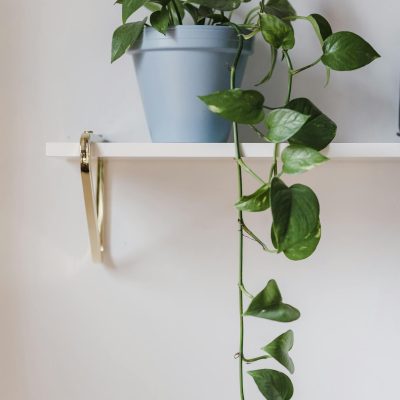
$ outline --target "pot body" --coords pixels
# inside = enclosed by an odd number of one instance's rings
[[[224,26],[182,25],[169,29],[165,36],[152,28],[146,27],[141,39],[131,51],[133,58],[145,113],[151,136],[153,142],[227,142],[232,123],[210,112],[198,96],[230,88],[230,68],[236,55],[238,44],[237,34],[233,28]],[[237,86],[241,84],[247,59],[252,51],[252,41],[246,41],[237,72]]]

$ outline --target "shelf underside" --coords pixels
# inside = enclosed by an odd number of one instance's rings
[[[172,159],[187,158],[222,159],[235,157],[235,148],[233,143],[95,143],[93,146],[93,152],[95,156],[110,159],[126,159],[133,158],[138,159],[149,158]],[[400,143],[334,143],[322,152],[332,159],[400,159]],[[80,157],[80,148],[78,143],[46,143],[46,155],[53,157],[76,158]],[[245,143],[241,145],[242,155],[248,158],[273,158],[273,144],[265,143]]]

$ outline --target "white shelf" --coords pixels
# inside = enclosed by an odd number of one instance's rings
[[[94,148],[95,156],[111,159],[120,159],[133,158],[137,159],[150,158],[170,159],[189,158],[234,158],[235,150],[233,143],[95,143]],[[400,160],[400,143],[334,143],[322,152],[332,159],[396,159]],[[46,143],[46,155],[51,157],[78,158],[80,155],[79,143]],[[244,143],[242,146],[242,153],[244,157],[251,158],[272,158],[273,154],[273,145],[268,143]]]

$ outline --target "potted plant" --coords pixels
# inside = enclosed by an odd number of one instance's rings
[[[240,399],[245,400],[243,375],[245,363],[254,364],[268,359],[275,360],[293,374],[294,365],[289,353],[293,345],[293,331],[288,330],[262,347],[262,353],[251,357],[244,354],[244,317],[251,316],[284,323],[295,321],[300,317],[300,312],[292,306],[285,303],[275,280],[269,280],[263,290],[253,297],[243,282],[244,259],[243,254],[243,237],[248,237],[258,243],[263,251],[284,255],[291,260],[302,260],[312,255],[319,243],[321,237],[320,208],[317,196],[311,188],[302,184],[286,185],[283,180],[284,175],[300,174],[328,160],[320,151],[329,145],[335,136],[337,125],[307,98],[291,98],[293,80],[303,71],[321,63],[326,67],[327,84],[331,71],[349,71],[363,67],[379,57],[378,53],[361,37],[351,32],[345,31],[334,33],[328,21],[320,15],[298,16],[288,0],[263,0],[247,15],[245,27],[250,32],[243,34],[239,26],[237,30],[240,41],[235,61],[231,69],[231,86],[229,90],[212,93],[201,98],[211,111],[233,122],[233,128],[236,152],[238,183],[238,199],[237,203],[239,231],[239,276],[238,285],[240,312],[239,318],[240,340],[237,355],[240,373]],[[272,64],[261,83],[266,83],[272,76],[277,59],[281,58],[287,64],[288,78],[286,101],[278,108],[272,108],[266,105],[262,94],[254,90],[244,90],[237,88],[236,70],[245,41],[256,35],[261,35],[272,53]],[[249,124],[255,134],[267,142],[274,144],[273,162],[268,176],[260,177],[246,164],[241,155],[238,124]],[[299,68],[294,66],[290,53],[295,44],[295,32],[292,24],[297,21],[303,21],[312,25],[321,45],[321,56],[308,65]],[[269,400],[290,400],[295,390],[288,375],[274,369],[262,368],[249,371],[263,396]],[[244,212],[270,212],[272,216],[269,244],[245,224]],[[260,183],[259,189],[253,193],[244,195],[242,173],[248,173]],[[249,303],[245,311],[244,297],[248,297]]]
[[[233,62],[238,44],[238,39],[235,29],[230,25],[231,11],[239,5],[238,1],[220,2],[208,1],[201,5],[194,4],[198,1],[164,0],[147,1],[143,0],[118,0],[122,7],[122,25],[114,31],[112,43],[112,63],[129,50],[133,58],[147,121],[153,142],[227,142],[232,124],[219,116],[208,111],[199,101],[198,96],[219,90],[229,89],[229,69]],[[237,80],[241,82],[247,58],[252,52],[251,40],[246,42],[237,71]],[[150,16],[141,21],[127,22],[130,17],[143,6],[148,9]],[[193,24],[182,24],[186,15],[191,18]]]

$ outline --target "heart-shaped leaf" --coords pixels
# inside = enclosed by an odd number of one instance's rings
[[[286,368],[287,368],[290,373],[294,374],[294,364],[288,352],[292,349],[294,341],[294,335],[292,330],[290,330],[275,339],[270,343],[261,349],[264,351],[270,356],[276,360]]]
[[[165,34],[169,26],[169,12],[167,8],[163,7],[161,10],[153,12],[150,17],[150,22],[152,26],[153,27],[160,32],[160,33]]]
[[[137,22],[124,24],[116,29],[113,35],[112,42],[112,49],[111,62],[115,61],[123,55],[137,40],[141,35],[143,31],[146,20]]]
[[[125,24],[127,20],[131,15],[148,2],[148,0],[124,0],[122,4],[122,20],[124,24]]]
[[[285,107],[310,116],[309,120],[301,128],[296,134],[289,139],[289,143],[294,144],[299,144],[307,146],[319,151],[323,149],[331,143],[336,134],[337,128],[336,124],[324,114],[309,100],[305,98],[297,98],[289,102]]]
[[[282,302],[282,296],[275,280],[270,280],[264,289],[256,296],[252,300],[247,310],[243,315],[256,317],[281,322],[290,322],[296,320],[300,317],[300,312],[295,308]]]
[[[301,184],[295,184],[288,188],[280,178],[273,178],[271,185],[271,206],[273,218],[273,236],[279,252],[289,249],[308,238],[312,234],[314,233],[319,223],[319,205],[318,200],[314,192],[308,187]]]
[[[268,132],[266,136],[268,140],[275,143],[279,143],[285,141],[290,138],[297,133],[300,129],[307,121],[310,117],[309,116],[293,110],[282,108],[283,109],[272,110],[267,116],[265,120],[265,125],[268,130]]]
[[[321,226],[319,222],[318,225],[315,230],[315,231],[310,234],[307,238],[294,244],[289,248],[285,249],[284,252],[285,256],[291,260],[296,261],[302,260],[307,258],[313,254],[319,243],[321,236]]]
[[[243,196],[235,205],[237,209],[242,211],[259,212],[267,210],[270,206],[270,192],[269,194],[270,189],[269,185],[265,184],[266,185],[261,186],[257,191],[252,194],[248,196]]]
[[[311,169],[315,166],[321,164],[329,159],[314,149],[303,145],[297,145],[293,144],[284,149],[282,153],[283,171],[288,174],[295,174],[303,172]]]
[[[322,61],[325,65],[334,70],[341,71],[349,71],[364,67],[380,56],[369,43],[355,33],[343,31],[335,33],[324,40]]]
[[[189,2],[199,4],[210,8],[219,10],[224,11],[230,11],[235,9],[239,7],[241,3],[241,0],[192,0]]]
[[[261,369],[248,372],[253,378],[260,391],[267,400],[291,400],[294,391],[292,382],[288,376],[281,372],[270,369]]]
[[[294,33],[293,29],[291,25],[284,22],[279,18],[273,15],[264,13],[260,15],[260,22],[261,32],[265,41],[277,49],[282,47],[284,50],[288,50],[294,47],[295,41]]]
[[[296,16],[296,12],[288,0],[269,0],[266,5],[265,7],[265,11],[266,13],[274,15],[280,18],[285,18],[291,16]]]
[[[253,90],[248,90],[235,89],[216,92],[209,95],[199,97],[208,107],[213,112],[231,121],[244,124],[256,124],[260,122],[264,119],[264,110],[263,112],[264,96],[260,93]]]

